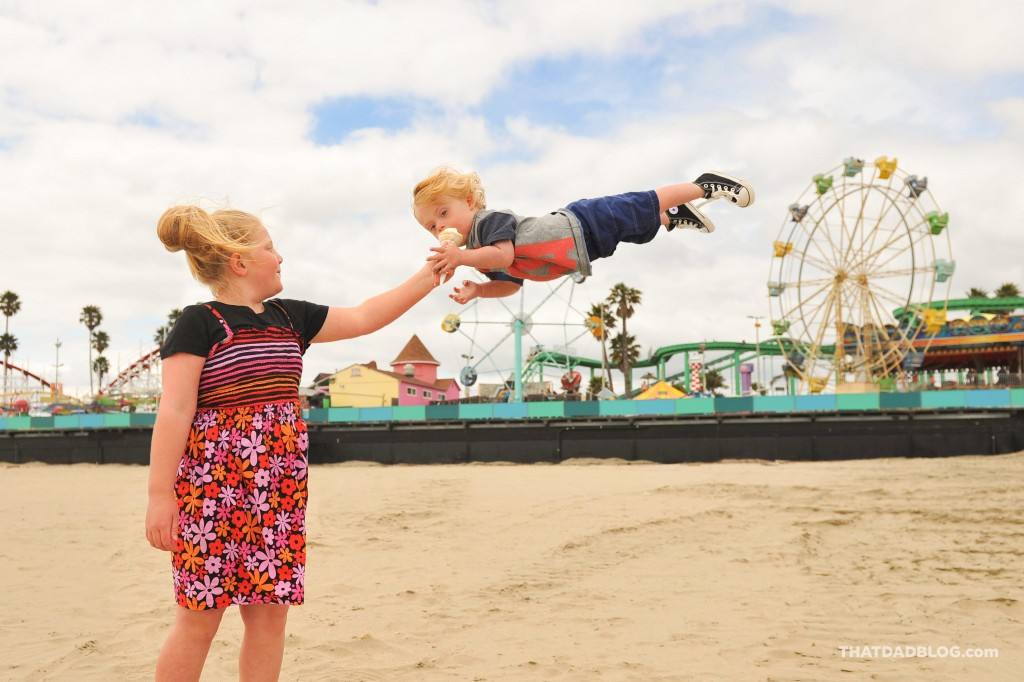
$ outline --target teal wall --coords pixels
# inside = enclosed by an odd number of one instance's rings
[[[685,414],[779,413],[892,409],[1024,408],[1024,389],[997,390],[931,391],[919,393],[879,393],[828,395],[697,398],[639,401],[635,400],[560,402],[497,403],[359,408],[342,407],[322,408],[304,411],[305,418],[311,423],[377,422],[387,421],[555,419],[601,416],[647,416]],[[0,417],[0,431],[91,429],[104,428],[145,428],[154,426],[156,414],[105,413],[101,414],[59,415],[51,417]]]

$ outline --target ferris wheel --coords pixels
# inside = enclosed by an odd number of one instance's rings
[[[828,171],[814,175],[808,187],[790,207],[775,241],[768,285],[773,331],[788,362],[788,371],[800,379],[806,389],[814,393],[852,383],[874,383],[918,366],[925,350],[946,319],[945,306],[954,269],[948,228],[949,214],[942,211],[928,188],[928,179],[901,171],[896,160],[881,156],[871,164],[852,157]]]
[[[498,376],[501,383],[511,376],[513,386],[510,397],[517,401],[522,399],[525,377],[522,346],[524,336],[533,341],[532,356],[543,351],[555,351],[565,358],[562,386],[568,381],[579,384],[579,374],[574,372],[569,360],[573,353],[572,344],[601,326],[600,319],[586,315],[577,309],[573,302],[576,285],[583,281],[582,275],[574,274],[546,284],[547,290],[538,302],[527,304],[526,287],[521,288],[517,298],[495,299],[502,310],[489,306],[482,312],[479,297],[457,313],[450,313],[443,318],[441,325],[442,331],[463,336],[468,342],[467,352],[462,356],[467,362],[459,376],[461,384],[466,387],[474,386],[481,374],[490,373]],[[533,289],[538,290],[539,284],[534,282]]]

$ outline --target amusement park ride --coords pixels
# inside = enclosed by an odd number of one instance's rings
[[[632,366],[636,369],[655,367],[658,380],[682,379],[691,392],[702,391],[701,375],[710,370],[732,371],[734,389],[740,389],[744,365],[760,356],[779,357],[783,369],[772,382],[782,379],[790,392],[854,391],[877,390],[879,385],[921,368],[932,340],[944,329],[951,278],[955,269],[948,230],[949,214],[942,211],[928,188],[928,179],[899,170],[897,160],[882,156],[870,164],[852,157],[830,170],[816,175],[790,208],[772,248],[768,292],[772,338],[755,343],[717,341],[668,345]],[[492,360],[498,348],[512,336],[515,344],[512,373],[517,399],[527,378],[543,376],[544,366],[562,370],[562,388],[570,392],[581,383],[576,368],[601,369],[602,362],[572,354],[567,345],[588,332],[601,339],[600,319],[584,316],[572,306],[571,288],[561,322],[545,323],[562,327],[563,349],[542,345],[533,334],[536,314],[570,279],[555,284],[539,304],[526,313],[521,289],[518,313],[502,302],[511,320],[479,320],[476,305],[444,318],[442,330],[462,333],[470,342],[469,358],[478,349],[480,360],[461,371],[463,385],[474,384],[481,364]],[[507,325],[510,331],[488,348],[478,343],[476,330],[481,325]],[[521,339],[524,333],[535,341],[535,350],[522,364]],[[683,370],[667,376],[666,364],[674,355],[684,355]],[[584,329],[569,341],[569,329]],[[570,322],[569,312],[577,313],[579,322]]]
[[[750,389],[750,362],[761,358],[778,371],[769,382],[771,388],[792,393],[870,391],[944,371],[974,372],[997,366],[1024,373],[1024,315],[1010,315],[1024,306],[1024,298],[948,299],[955,263],[952,258],[948,213],[943,212],[928,188],[928,178],[900,170],[897,160],[882,156],[869,163],[853,157],[814,178],[788,210],[773,245],[767,289],[772,336],[757,342],[706,341],[667,345],[632,365],[634,369],[655,368],[657,380],[680,380],[690,394],[704,391],[703,376],[713,370],[729,375],[735,393]],[[442,319],[442,330],[463,336],[469,345],[459,379],[464,387],[474,386],[483,372],[496,376],[505,386],[498,399],[523,400],[523,388],[531,379],[543,383],[545,368],[559,373],[562,391],[578,396],[582,381],[579,369],[609,371],[601,360],[578,356],[571,345],[588,334],[600,341],[605,332],[600,319],[584,314],[573,304],[576,287],[583,279],[572,275],[550,284],[538,303],[527,307],[526,286],[520,290],[518,306],[496,298],[501,307],[481,311],[480,299]],[[100,406],[116,409],[154,408],[160,389],[158,349],[153,349],[121,372],[97,395]],[[19,400],[37,405],[60,394],[59,386],[9,364],[10,372],[22,378],[13,392],[0,397],[0,406]],[[969,318],[947,320],[947,311],[968,311]],[[523,355],[524,336],[535,344],[528,356]],[[670,359],[683,356],[674,373],[667,371]],[[551,331],[560,332],[557,343],[542,343]],[[486,341],[480,338],[496,327],[505,328]],[[511,366],[502,366],[497,359],[511,356]]]

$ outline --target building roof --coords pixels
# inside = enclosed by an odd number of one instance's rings
[[[417,363],[441,365],[431,354],[415,333],[398,355],[390,364],[393,366],[398,364],[411,363]]]
[[[406,376],[402,373],[394,372],[378,369],[377,371],[391,376],[407,384],[437,390],[445,393],[453,383],[457,383],[452,378],[439,379],[436,384],[413,377]]]

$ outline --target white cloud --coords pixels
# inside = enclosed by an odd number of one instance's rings
[[[497,125],[462,110],[496,88],[507,70],[534,58],[580,52],[614,55],[635,49],[642,30],[659,24],[672,34],[714,36],[715,27],[747,21],[753,10],[741,3],[712,13],[710,3],[636,3],[632,6],[539,2],[504,4],[326,3],[316,6],[235,3],[128,8],[100,20],[76,4],[44,10],[29,4],[0,18],[0,176],[5,198],[0,205],[0,289],[19,292],[25,307],[10,323],[21,344],[15,363],[52,375],[53,341],[62,337],[67,384],[87,387],[85,329],[76,322],[83,305],[98,304],[105,312],[112,364],[136,358],[170,309],[211,296],[190,278],[182,254],[167,254],[154,234],[158,214],[175,202],[226,203],[262,214],[284,256],[284,296],[349,306],[405,279],[425,257],[428,241],[409,216],[410,188],[428,169],[443,163],[478,169],[486,181],[491,205],[529,213],[550,210],[582,196],[642,189],[691,178],[705,168],[731,169],[757,183],[758,204],[744,211],[714,205],[715,235],[668,233],[644,248],[626,245],[574,294],[583,309],[621,280],[644,291],[645,301],[631,325],[644,347],[708,338],[753,339],[748,314],[767,314],[764,292],[772,241],[790,203],[811,179],[846,156],[897,155],[912,172],[928,175],[938,201],[953,215],[954,250],[959,266],[953,291],[1024,279],[1017,257],[1024,239],[1014,227],[1024,199],[1000,188],[1019,179],[1024,116],[1020,97],[1002,96],[990,103],[959,100],[955,89],[936,91],[929,85],[947,77],[980,79],[1022,68],[1014,55],[1002,60],[1005,30],[986,18],[963,24],[955,42],[942,15],[890,9],[889,16],[917,27],[896,52],[869,48],[892,43],[898,28],[867,24],[853,11],[794,4],[814,20],[810,35],[762,35],[721,58],[744,64],[763,81],[719,104],[712,97],[697,110],[678,106],[687,93],[686,64],[665,54],[665,77],[649,73],[651,97],[666,104],[651,114],[621,110],[617,122],[593,136],[580,136],[517,116]],[[439,330],[440,317],[457,307],[438,291],[401,320],[371,337],[311,348],[306,358],[306,378],[357,361],[389,361],[416,332],[443,363],[442,374],[456,375],[466,343]],[[444,112],[401,131],[364,130],[329,148],[309,143],[310,107],[330,96],[404,94],[434,98]],[[977,108],[1003,127],[979,134],[964,117]],[[597,343],[584,339],[575,344],[583,354],[599,355]],[[539,300],[546,287],[529,286],[530,300]],[[546,313],[559,320],[566,310],[553,305]],[[140,116],[163,122],[162,126],[141,125]],[[562,344],[560,330],[547,343]]]

